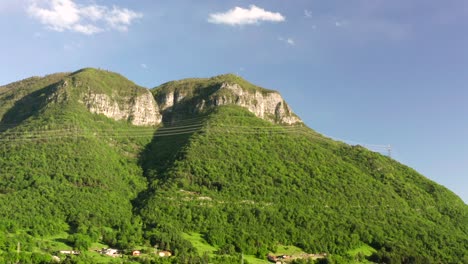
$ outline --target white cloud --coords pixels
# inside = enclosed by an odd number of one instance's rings
[[[27,10],[30,16],[36,19],[48,28],[52,30],[61,32],[66,31],[70,31],[90,35],[98,33],[107,30],[112,30],[127,31],[133,20],[140,18],[144,15],[128,9],[115,6],[111,8],[94,4],[90,5],[79,5],[73,0],[30,0],[29,5]]]
[[[264,21],[271,22],[280,22],[285,21],[285,17],[278,12],[274,13],[261,8],[254,5],[251,5],[249,9],[238,7],[231,9],[224,13],[214,13],[209,16],[208,22],[216,24],[224,24],[232,26],[241,25],[257,24]]]
[[[32,1],[28,9],[28,12],[42,23],[46,25],[53,30],[58,31],[63,31],[74,26],[75,24],[79,23],[80,17],[78,8],[73,1],[69,0],[52,0],[50,3],[50,9],[41,8],[38,4],[39,1]]]
[[[312,12],[306,9],[305,11],[304,9],[304,16],[307,18],[311,18],[312,16]]]
[[[295,39],[290,38],[286,38],[280,37],[277,39],[289,45],[294,46],[296,44],[294,40]]]
[[[108,14],[105,18],[105,19],[109,25],[113,28],[123,31],[127,31],[133,20],[142,17],[142,14],[140,13],[135,12],[125,8],[122,9],[114,6],[113,8]]]
[[[146,69],[149,67],[145,64],[143,63],[139,65],[142,67],[140,68]]]
[[[104,30],[100,28],[91,24],[84,25],[80,24],[75,24],[72,29],[72,30],[76,32],[81,33],[88,35],[90,35],[101,32]]]
[[[102,6],[92,5],[90,6],[86,6],[82,8],[80,13],[85,17],[86,17],[93,21],[97,21],[104,17],[107,10],[108,9]]]

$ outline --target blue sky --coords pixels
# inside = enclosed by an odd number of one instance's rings
[[[138,84],[151,88],[170,80],[191,77],[207,77],[224,73],[237,73],[255,84],[280,91],[297,114],[312,128],[328,136],[365,144],[392,145],[394,158],[412,167],[431,179],[449,188],[468,202],[468,4],[466,0],[429,1],[425,0],[266,0],[262,1],[224,0],[171,1],[135,0],[1,0],[0,5],[0,52],[3,62],[0,66],[0,85],[31,76],[75,70],[85,67],[97,67],[119,72]]]

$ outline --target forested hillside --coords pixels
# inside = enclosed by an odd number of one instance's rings
[[[381,261],[392,259],[393,263],[418,261],[422,263],[442,261],[455,262],[464,258],[467,251],[467,206],[449,191],[393,160],[358,146],[352,147],[326,138],[305,127],[281,127],[256,118],[245,110],[237,107],[221,107],[208,114],[202,129],[191,135],[178,135],[167,138],[155,138],[148,149],[145,174],[153,184],[149,191],[150,195],[142,204],[141,214],[145,223],[153,227],[151,235],[164,237],[159,230],[171,229],[201,232],[211,244],[234,251],[261,256],[274,249],[279,244],[294,244],[309,252],[324,252],[343,255],[349,250],[367,244],[380,251],[372,257]],[[442,245],[457,245],[449,248]]]
[[[100,256],[89,249],[112,247],[121,250],[124,263],[239,263],[244,254],[259,262],[269,254],[281,253],[281,246],[295,246],[308,253],[327,256],[316,262],[359,263],[468,263],[468,206],[452,192],[392,159],[359,146],[352,146],[326,138],[298,121],[285,102],[279,100],[271,112],[258,112],[259,106],[248,107],[246,103],[258,104],[260,96],[274,92],[251,84],[231,74],[207,79],[190,79],[165,84],[151,90],[155,101],[146,100],[144,106],[137,104],[150,92],[117,74],[93,69],[84,69],[73,73],[64,73],[26,79],[0,88],[0,263],[50,263],[60,249],[74,249],[82,251],[78,256],[59,255],[64,263],[109,263],[117,260]],[[196,234],[213,250],[208,254],[190,239],[197,236],[187,234]],[[154,249],[172,251],[172,258],[160,258],[153,254]],[[145,253],[140,257],[132,257],[131,252],[138,249]],[[296,263],[310,263],[314,261],[296,259]],[[256,94],[252,100],[244,95]],[[371,249],[366,254],[361,248]],[[138,119],[142,125],[133,125]]]
[[[21,242],[23,252],[47,252],[50,245],[34,243],[36,239],[50,236],[66,231],[70,236],[65,238],[71,246],[80,248],[88,246],[92,242],[100,240],[116,246],[127,247],[129,242],[122,240],[117,242],[116,238],[126,232],[133,233],[140,226],[132,224],[136,221],[132,211],[132,201],[138,193],[146,188],[146,181],[137,162],[140,150],[150,141],[154,128],[132,126],[126,122],[116,122],[100,115],[93,115],[74,98],[78,88],[70,83],[77,82],[105,82],[105,79],[93,78],[92,74],[99,74],[112,78],[118,78],[115,83],[130,82],[113,74],[91,71],[85,71],[72,74],[53,75],[42,78],[33,78],[4,87],[0,95],[2,106],[6,106],[2,118],[0,141],[0,166],[1,170],[0,193],[0,229],[4,234],[0,243],[0,263],[4,254],[6,259],[18,258],[7,254],[16,253],[17,242]],[[66,100],[56,100],[57,96],[65,96]],[[13,102],[11,98],[20,98]]]

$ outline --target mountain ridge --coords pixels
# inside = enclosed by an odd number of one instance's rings
[[[189,114],[200,112],[206,107],[213,107],[226,104],[235,104],[243,106],[260,117],[271,121],[290,125],[302,122],[293,112],[278,92],[262,88],[249,83],[240,77],[230,74],[221,75],[210,78],[194,78],[177,81],[168,82],[151,89],[138,86],[121,75],[116,73],[90,68],[85,68],[74,72],[57,75],[62,80],[55,80],[55,91],[47,99],[58,103],[62,100],[66,100],[70,96],[79,97],[78,101],[84,105],[93,113],[102,114],[116,120],[126,120],[135,125],[157,125],[162,122],[164,113],[171,114],[176,107],[179,112],[183,109]],[[46,76],[42,78],[36,77],[23,80],[17,83],[32,81],[39,82],[52,76]],[[5,86],[8,93],[8,87],[16,85],[16,82]],[[171,88],[175,83],[178,87],[177,89]],[[95,78],[102,81],[94,83]],[[183,86],[189,82],[190,86]],[[79,90],[81,94],[76,94]]]
[[[0,88],[0,233],[12,239],[0,240],[0,263],[16,258],[13,240],[23,241],[25,253],[19,254],[26,259],[32,251],[51,256],[51,244],[39,243],[45,237],[65,232],[69,237],[63,238],[70,247],[86,250],[89,241],[128,250],[143,247],[171,250],[175,255],[173,262],[184,262],[202,255],[184,237],[184,233],[197,233],[220,252],[208,257],[215,263],[236,263],[240,254],[254,255],[263,259],[279,245],[294,245],[310,253],[329,253],[331,261],[341,263],[373,261],[379,263],[467,263],[468,206],[451,191],[394,160],[359,146],[351,146],[328,138],[305,126],[281,98],[275,98],[269,107],[258,107],[274,91],[243,83],[240,77],[229,75],[169,82],[152,89],[140,87],[119,74],[93,69],[85,69],[80,71],[23,80]],[[146,112],[137,108],[139,96],[144,96],[159,112],[160,123],[152,125],[135,125],[133,114]],[[370,246],[374,251],[368,255],[351,255],[347,252]],[[215,260],[225,255],[233,256],[230,260]]]

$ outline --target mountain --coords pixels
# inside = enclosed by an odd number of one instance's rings
[[[162,113],[168,120],[173,121],[186,117],[191,117],[206,110],[217,106],[232,105],[238,105],[248,110],[258,117],[275,123],[292,125],[302,122],[292,111],[278,92],[262,88],[251,84],[236,75],[227,74],[208,79],[188,79],[166,83],[154,89],[153,92]]]
[[[0,87],[0,262],[48,263],[59,248],[77,248],[84,252],[78,257],[69,257],[68,261],[82,261],[86,263],[111,262],[106,258],[95,259],[97,254],[85,250],[99,245],[115,247],[123,250],[144,249],[146,256],[130,258],[127,261],[163,263],[238,263],[243,254],[257,256],[245,261],[261,261],[268,254],[281,254],[281,248],[295,246],[308,253],[326,253],[326,259],[316,260],[340,263],[365,263],[369,261],[381,263],[468,263],[468,206],[452,192],[397,161],[359,146],[351,146],[328,138],[307,127],[291,109],[278,92],[256,86],[235,75],[228,74],[204,79],[187,79],[165,83],[153,89],[140,87],[119,74],[97,69],[88,68],[71,73],[61,73],[27,79]],[[170,250],[176,256],[169,259],[150,257],[155,246],[159,249]],[[196,234],[205,243],[204,247],[192,239]],[[18,242],[22,243],[21,252],[17,253]],[[295,259],[297,264],[308,260]]]

